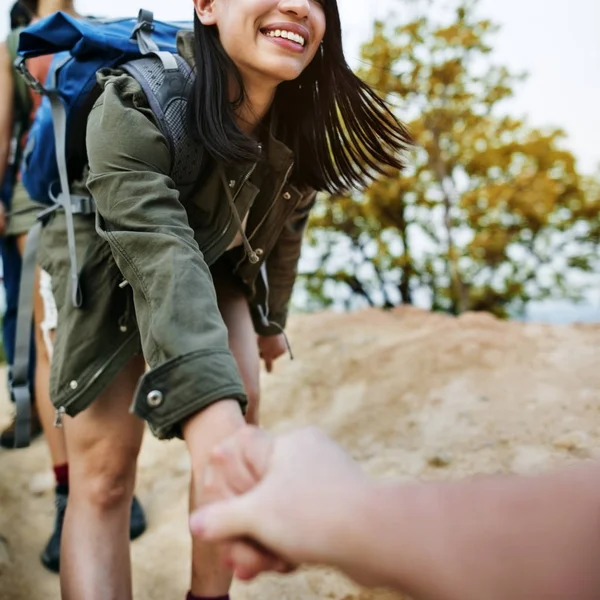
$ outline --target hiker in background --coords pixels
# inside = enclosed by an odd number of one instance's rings
[[[224,558],[245,581],[264,571],[288,571],[301,564],[327,564],[340,568],[356,581],[367,586],[396,588],[416,599],[443,600],[504,600],[508,598],[534,600],[595,600],[600,597],[600,537],[597,518],[600,513],[600,464],[589,463],[538,476],[488,476],[469,481],[436,483],[401,483],[378,481],[367,476],[347,453],[315,428],[300,429],[276,437],[255,428],[246,427],[214,450],[206,475],[212,494],[222,500],[191,516],[191,531],[207,542],[228,543]]]
[[[18,0],[11,6],[10,15],[10,29],[13,30],[20,28],[26,27],[31,21],[31,15],[24,5]]]
[[[34,322],[35,372],[31,378],[34,382],[32,434],[40,421],[48,447],[55,477],[55,499],[56,513],[53,531],[41,554],[41,560],[45,567],[58,574],[60,568],[60,550],[62,530],[69,491],[69,471],[67,451],[63,430],[55,426],[55,409],[50,400],[49,387],[50,368],[56,313],[47,273],[36,268],[33,312]],[[2,104],[15,122],[18,115],[22,115],[19,138],[20,146],[25,144],[26,134],[41,100],[40,96],[26,87],[21,77],[13,67],[20,29],[16,29],[9,35],[6,44],[2,46],[2,77],[0,88],[7,98]],[[13,240],[20,257],[23,252],[26,236],[43,207],[31,200],[15,171],[11,207],[7,217],[5,244]],[[40,19],[59,10],[75,15],[72,0],[20,0],[19,6],[27,12],[33,20]],[[131,508],[130,538],[135,539],[146,530],[146,521],[143,509],[134,497]],[[27,61],[28,70],[40,81],[44,82],[53,56],[40,56]],[[2,433],[2,446],[12,447],[14,438],[14,423]],[[19,265],[19,272],[15,275],[14,288],[16,296],[12,301],[18,304],[18,290],[21,270]],[[14,348],[14,325],[12,342]]]
[[[172,151],[138,81],[122,69],[101,70],[97,78],[103,91],[87,118],[88,186],[97,207],[96,220],[90,219],[85,237],[83,218],[77,217],[80,276],[83,303],[80,308],[70,301],[70,257],[64,244],[66,217],[57,211],[43,231],[39,263],[49,272],[59,312],[53,362],[54,404],[68,414],[62,418],[70,454],[70,495],[62,542],[61,590],[63,599],[131,598],[131,569],[127,537],[122,534],[134,485],[144,418],[158,438],[184,438],[191,458],[190,508],[212,500],[203,491],[204,468],[211,448],[249,421],[258,422],[260,359],[269,368],[286,350],[284,330],[306,222],[318,190],[343,191],[364,186],[387,167],[402,168],[402,152],[410,142],[408,134],[376,93],[352,73],[343,55],[339,14],[335,0],[196,0],[194,32],[181,32],[177,51],[197,72],[189,93],[188,112],[179,116],[188,124],[202,163],[191,153],[187,170],[200,168],[191,194],[182,195],[171,177]],[[195,539],[193,544],[191,586],[188,598],[228,598],[232,573],[221,564],[219,548]]]
[[[35,221],[35,215],[39,207],[22,203],[23,197],[19,196],[16,201],[15,211],[20,213],[17,217],[9,218],[13,202],[13,196],[18,178],[18,165],[22,151],[24,135],[29,125],[32,106],[31,97],[24,81],[16,77],[11,63],[16,53],[19,31],[31,21],[31,15],[22,3],[16,2],[11,9],[10,14],[11,31],[6,42],[0,45],[0,93],[2,100],[0,108],[0,245],[3,267],[3,282],[6,304],[2,322],[2,339],[8,367],[8,384],[10,388],[15,347],[16,327],[21,269],[21,252],[24,246],[27,231]],[[0,446],[9,449],[14,448],[14,421],[4,431],[0,432]],[[37,412],[33,402],[31,420],[31,438],[37,437],[42,431]],[[29,360],[29,379],[32,383],[35,367],[35,347],[32,342]]]

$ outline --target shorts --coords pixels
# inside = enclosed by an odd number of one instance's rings
[[[14,189],[11,205],[11,209],[5,236],[20,236],[26,234],[36,222],[37,216],[45,207],[40,204],[33,201],[29,196],[25,188],[21,182],[17,182]]]

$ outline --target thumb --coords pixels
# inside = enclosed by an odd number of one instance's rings
[[[229,539],[233,539],[251,535],[252,524],[256,517],[251,506],[251,493],[250,493],[211,504],[194,512],[190,518],[190,528],[192,535],[209,542],[219,542]]]

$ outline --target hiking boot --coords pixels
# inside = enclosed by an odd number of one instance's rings
[[[7,449],[14,449],[15,437],[15,423],[16,425],[15,416],[10,424],[0,433],[0,446]],[[30,436],[32,441],[39,436],[42,432],[41,424],[38,417],[37,411],[34,404],[31,410],[31,432]]]
[[[58,574],[60,567],[60,551],[62,531],[64,521],[65,511],[67,506],[68,494],[56,489],[56,513],[54,530],[40,558],[43,565],[49,570]],[[133,540],[140,536],[145,532],[147,525],[145,515],[141,505],[134,495],[131,507],[130,539]]]
[[[141,536],[145,532],[147,525],[145,514],[143,509],[139,501],[135,495],[132,500],[130,520],[130,540],[134,540]]]
[[[41,556],[41,562],[47,569],[58,574],[60,563],[60,553],[61,539],[65,513],[68,499],[68,494],[58,489],[58,486],[55,493],[56,514],[55,518],[54,529]]]

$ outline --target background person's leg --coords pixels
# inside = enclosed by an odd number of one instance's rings
[[[12,375],[12,367],[14,360],[16,325],[19,302],[19,290],[22,264],[21,253],[26,236],[9,236],[1,239],[0,246],[2,251],[3,271],[3,282],[5,290],[6,310],[3,320],[3,345],[9,370],[8,374],[9,386]],[[10,449],[14,449],[14,420],[0,435],[0,446]],[[29,370],[29,380],[31,384],[31,393],[33,399],[35,391],[33,387],[36,356],[35,352],[34,333],[32,328],[32,338],[30,347]],[[31,438],[33,439],[41,433],[41,427],[35,407],[33,404],[31,419]]]
[[[3,267],[3,283],[5,291],[6,308],[2,323],[3,346],[7,363],[10,369],[14,361],[14,354],[19,287],[21,268],[21,259],[15,238],[11,235],[10,237],[0,238],[0,245]]]
[[[34,311],[35,341],[37,352],[35,376],[35,391],[36,405],[48,447],[55,477],[55,495],[56,513],[53,531],[41,555],[41,561],[50,571],[59,572],[60,564],[60,546],[63,523],[69,491],[68,461],[64,430],[55,426],[55,409],[50,400],[49,386],[53,336],[57,319],[56,305],[52,293],[50,276],[39,268],[36,268],[34,294]]]

